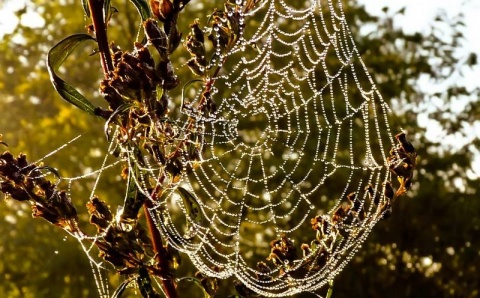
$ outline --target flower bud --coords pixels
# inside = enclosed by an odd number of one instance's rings
[[[165,22],[170,19],[172,18],[173,10],[173,3],[169,0],[151,0],[149,1],[151,9],[156,18],[160,20],[161,22]]]

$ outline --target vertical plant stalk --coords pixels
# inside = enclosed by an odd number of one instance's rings
[[[162,241],[160,233],[158,230],[148,209],[153,207],[152,203],[148,198],[144,204],[144,212],[146,217],[148,228],[151,238],[153,247],[155,254],[155,260],[158,264],[161,270],[162,275],[167,275],[162,277],[161,281],[166,294],[168,298],[177,298],[178,296],[173,278],[169,276],[169,268],[166,262],[166,253]]]
[[[101,58],[101,63],[105,78],[108,79],[113,72],[114,68],[108,42],[107,31],[105,20],[104,4],[105,0],[89,0],[89,7],[96,38]],[[155,259],[160,269],[163,288],[168,298],[177,298],[178,296],[173,279],[169,274],[170,272],[166,258],[166,253],[162,241],[160,233],[158,230],[148,209],[153,207],[151,202],[147,199],[144,204],[144,210],[147,222],[149,232],[155,254]]]
[[[101,58],[101,62],[105,78],[108,78],[110,74],[114,69],[112,59],[110,53],[108,42],[107,33],[107,28],[104,17],[105,16],[104,9],[104,4],[105,0],[89,0],[89,7],[96,38]]]

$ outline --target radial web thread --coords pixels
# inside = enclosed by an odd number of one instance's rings
[[[237,46],[224,57],[227,62],[216,79],[211,96],[218,109],[208,117],[196,116],[194,126],[202,152],[201,160],[195,162],[192,173],[186,174],[178,184],[194,193],[200,207],[202,222],[189,219],[188,209],[172,189],[151,211],[156,214],[158,226],[172,245],[188,255],[204,274],[221,278],[234,276],[249,288],[264,296],[281,297],[304,291],[316,291],[337,275],[354,255],[380,218],[381,202],[375,205],[366,188],[382,194],[382,183],[390,179],[386,153],[394,144],[388,121],[389,108],[377,90],[360,56],[348,27],[341,1],[260,1],[257,7],[242,17],[245,29]],[[294,261],[273,265],[270,242],[283,237],[294,240],[297,257]],[[335,221],[335,212],[348,203],[348,195],[354,193],[357,215]],[[177,224],[178,212],[184,212],[189,228]],[[315,216],[325,230],[313,230],[311,221]],[[257,264],[261,260],[270,268],[261,270]],[[299,248],[303,242],[309,245],[309,250]],[[325,254],[315,254],[320,248]]]

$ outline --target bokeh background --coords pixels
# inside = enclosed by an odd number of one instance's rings
[[[480,263],[480,185],[478,178],[480,174],[480,88],[477,40],[472,40],[474,21],[471,16],[476,6],[474,1],[458,1],[439,9],[431,2],[425,9],[410,3],[404,7],[401,1],[388,7],[375,1],[351,1],[345,1],[344,8],[360,52],[381,93],[394,111],[392,126],[394,130],[405,129],[419,153],[418,168],[412,192],[394,203],[392,217],[379,223],[355,257],[334,282],[333,297],[476,297],[480,295],[480,272],[476,265]],[[103,124],[62,101],[51,86],[45,64],[47,50],[69,34],[85,32],[86,21],[79,0],[51,1],[40,0],[21,2],[7,0],[0,3],[0,130],[13,153],[26,153],[30,160],[38,160],[81,134],[80,138],[43,161],[59,170],[63,177],[72,177],[81,175],[99,167],[105,155]],[[31,219],[30,206],[2,198],[0,205],[0,297],[95,297],[97,293],[89,262],[78,242],[44,221]],[[62,76],[90,99],[99,98],[97,88],[101,74],[97,56],[89,56],[93,49],[87,46],[67,61],[62,69]],[[113,5],[121,12],[112,22],[111,38],[127,50],[136,36],[140,20],[133,6],[126,1],[114,1]],[[97,194],[112,206],[122,204],[123,188],[119,185],[116,171],[103,175]],[[72,198],[80,211],[88,199],[94,180],[93,176],[71,184]],[[213,6],[221,7],[221,1],[208,1],[203,10],[189,9],[181,17],[187,22],[210,13]],[[179,274],[193,274],[192,269],[186,265]],[[118,276],[108,276],[112,284],[118,283]],[[191,297],[201,297],[200,293],[192,293],[185,287]],[[232,288],[230,281],[224,281],[224,288]],[[89,222],[85,214],[80,220]],[[203,1],[192,0],[193,5]]]

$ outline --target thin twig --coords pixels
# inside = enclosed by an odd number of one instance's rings
[[[162,241],[160,233],[156,226],[150,213],[149,208],[154,208],[151,200],[147,199],[144,204],[144,210],[147,222],[148,228],[151,238],[156,261],[158,265],[163,276],[159,276],[163,279],[161,281],[166,294],[168,298],[177,298],[178,296],[173,278],[169,275],[170,271],[166,262],[166,253]]]
[[[104,73],[105,78],[108,78],[110,74],[113,70],[113,64],[109,49],[107,33],[107,27],[105,23],[104,14],[104,4],[105,0],[89,0],[89,5],[90,13],[92,20],[99,51],[101,59],[102,68]]]

